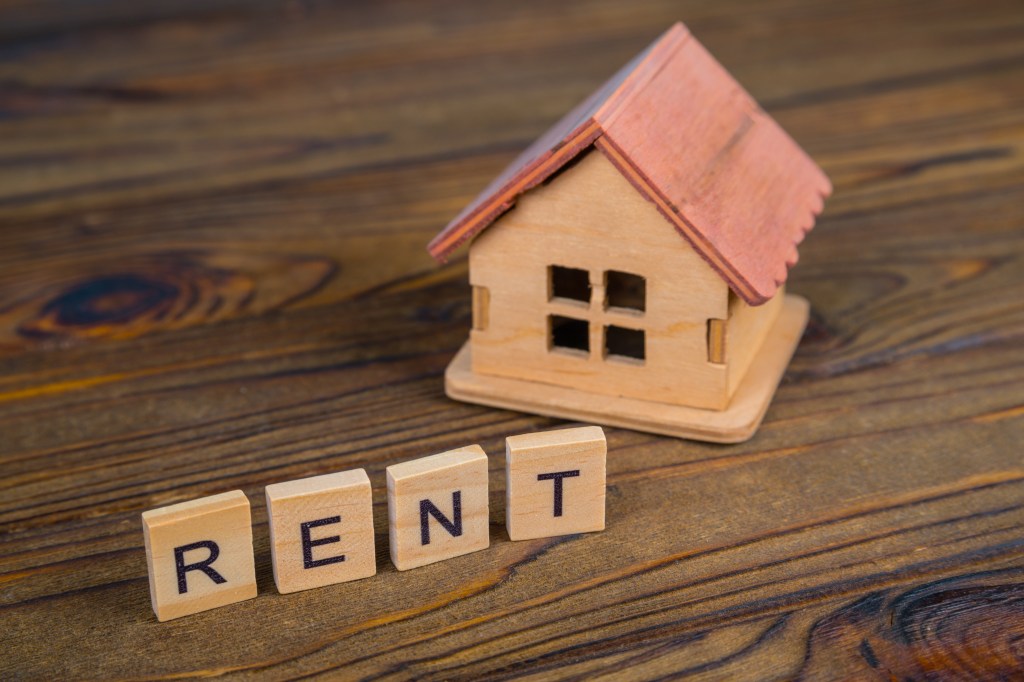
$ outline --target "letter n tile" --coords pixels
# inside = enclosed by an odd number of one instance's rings
[[[488,459],[478,444],[390,466],[387,471],[390,547],[392,561],[398,570],[407,570],[489,547]]]

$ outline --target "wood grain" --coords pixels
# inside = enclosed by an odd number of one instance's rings
[[[341,676],[380,679],[578,678],[811,679],[993,679],[1020,670],[1024,552],[1024,53],[1024,10],[1017,0],[648,2],[474,3],[379,2],[339,6],[309,2],[16,0],[0,7],[0,672],[3,679]],[[829,174],[836,189],[786,285],[812,302],[812,322],[757,437],[741,446],[713,446],[608,428],[608,527],[601,533],[510,543],[503,530],[503,438],[563,423],[445,400],[441,373],[470,328],[471,306],[464,261],[436,269],[422,247],[528,143],[677,18],[681,20]],[[161,624],[150,610],[139,512],[240,487],[253,500],[258,598]],[[283,596],[272,586],[264,485],[361,466],[374,485],[377,577]],[[489,453],[491,547],[477,553],[399,574],[386,558],[385,466],[477,442]]]

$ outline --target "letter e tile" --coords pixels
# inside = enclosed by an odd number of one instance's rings
[[[373,576],[376,572],[371,484],[363,468],[268,485],[265,490],[270,528],[271,549],[274,578],[279,592],[288,593]]]

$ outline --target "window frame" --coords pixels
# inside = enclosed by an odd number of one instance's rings
[[[561,265],[551,264],[547,266],[547,297],[549,303],[554,302],[585,309],[590,308],[594,297],[594,288],[590,280],[590,272],[585,269]],[[565,281],[565,276],[571,276],[577,273],[583,273],[586,283],[586,299],[566,294],[572,293],[560,288],[560,283],[572,288],[574,283]],[[565,273],[560,277],[558,273]]]
[[[550,312],[546,316],[546,335],[548,352],[572,357],[589,358],[591,353],[590,332],[591,320]],[[568,345],[555,344],[556,330],[556,319],[571,323],[580,323],[585,327],[586,333],[585,337],[586,341],[585,348]]]
[[[636,274],[620,270],[609,269],[603,272],[604,296],[603,307],[605,311],[636,317],[641,317],[645,315],[647,302],[647,278]],[[623,294],[627,297],[631,295],[629,291],[629,280],[639,280],[641,303],[640,307],[629,305],[621,305],[621,300],[616,303],[612,303],[613,293],[617,298]],[[621,280],[620,284],[612,285],[614,280]]]
[[[603,326],[602,337],[602,350],[605,360],[627,364],[642,365],[646,363],[646,330],[623,326],[619,324],[611,324],[606,322]],[[616,352],[612,352],[608,334],[613,331],[617,337],[621,331],[626,336],[633,334],[638,334],[640,343],[641,355],[639,356]],[[628,339],[624,338],[617,341],[614,345],[618,346],[620,341],[629,343]]]
[[[646,318],[648,309],[648,296],[647,277],[626,271],[610,268],[595,270],[551,263],[547,267],[546,303],[544,307],[545,339],[547,352],[561,356],[587,360],[594,358],[601,362],[610,362],[620,365],[644,366],[647,361],[647,330],[642,321]],[[638,279],[642,284],[642,308],[609,305],[608,292],[608,278],[610,273]],[[589,300],[585,301],[577,298],[556,295],[556,268],[565,271],[585,272],[587,276]],[[585,323],[587,327],[587,350],[572,346],[555,344],[555,318]],[[608,343],[611,328],[639,334],[643,357],[612,352]],[[601,282],[601,296],[595,296],[594,280]],[[596,336],[599,343],[596,349],[593,342]],[[592,278],[598,272],[601,279]]]

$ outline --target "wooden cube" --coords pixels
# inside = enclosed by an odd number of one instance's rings
[[[387,467],[390,550],[392,561],[398,570],[406,570],[487,548],[489,544],[488,477],[488,458],[478,444]]]
[[[376,573],[371,482],[362,468],[270,485],[265,489],[270,529],[271,549],[274,579],[280,593],[288,593],[371,576]]]
[[[606,440],[601,427],[589,426],[507,437],[506,442],[506,525],[511,540],[521,540],[603,530],[605,526]]]
[[[158,620],[164,621],[252,598],[257,595],[252,537],[250,504],[244,493],[238,490],[143,512],[142,518],[152,604]]]

